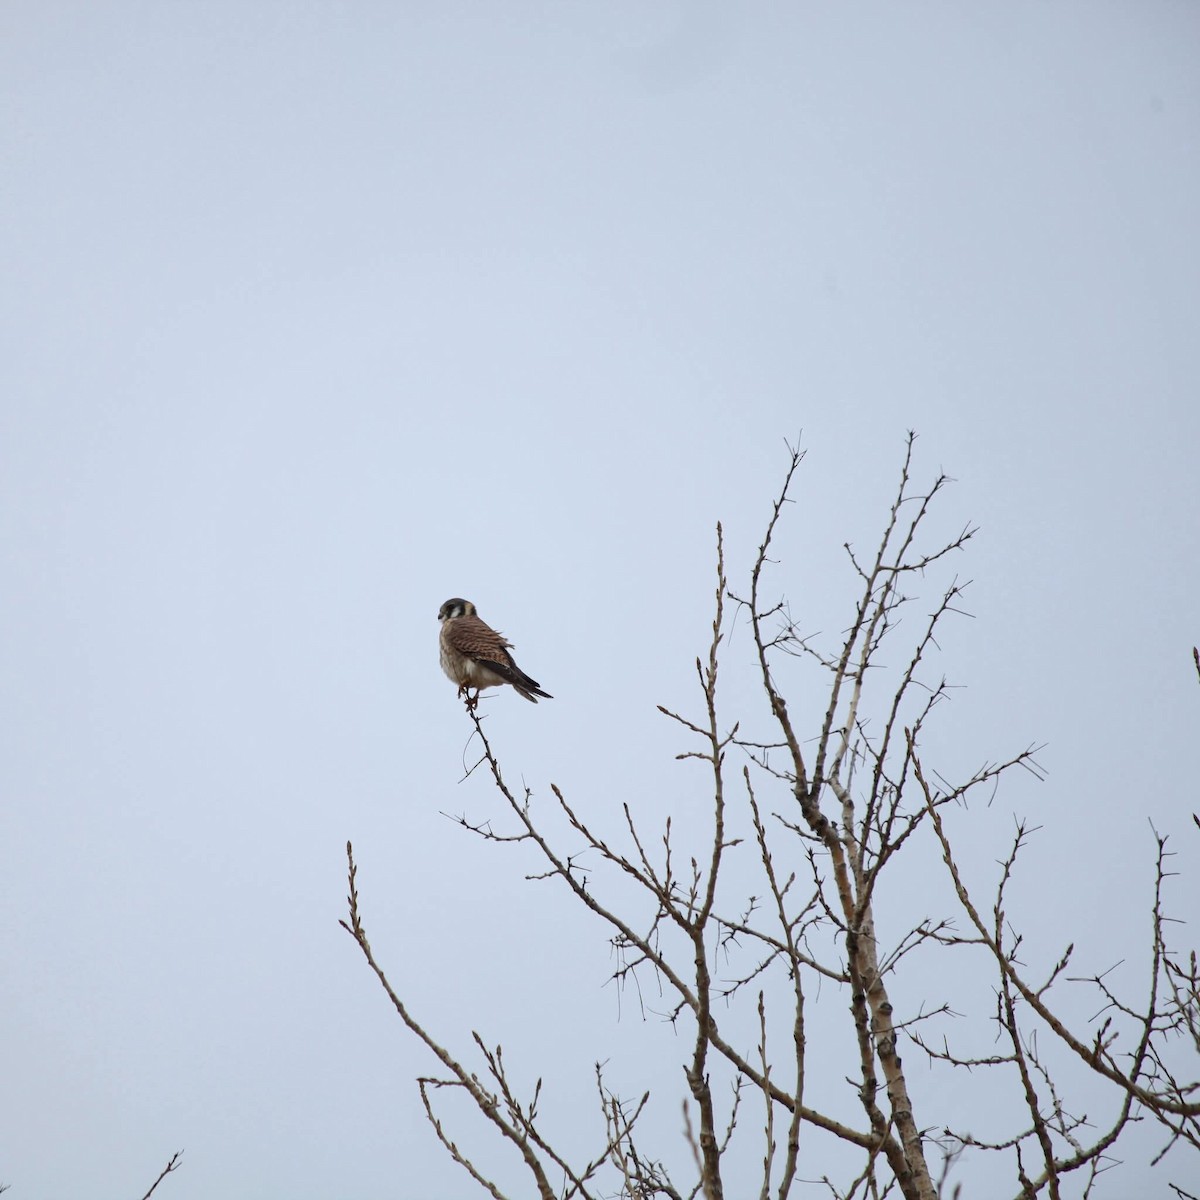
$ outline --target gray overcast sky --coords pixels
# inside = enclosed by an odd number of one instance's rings
[[[511,774],[543,794],[552,779],[602,826],[626,798],[651,819],[702,800],[655,705],[694,706],[692,661],[708,634],[714,521],[725,520],[733,583],[747,567],[794,437],[809,447],[778,580],[810,629],[841,629],[850,583],[838,547],[874,536],[911,426],[921,473],[955,476],[941,519],[983,527],[957,569],[972,580],[971,612],[946,641],[945,670],[967,688],[944,713],[945,756],[965,768],[1044,740],[1047,784],[1017,783],[969,828],[986,863],[1018,811],[1043,826],[1022,883],[1051,955],[1071,938],[1103,970],[1144,932],[1154,824],[1177,837],[1176,912],[1200,912],[1194,828],[1198,613],[1200,5],[1029,4],[35,3],[11,0],[2,11],[4,321],[0,330],[0,764],[0,1179],[21,1197],[139,1196],[174,1149],[186,1147],[184,1168],[161,1187],[165,1198],[461,1196],[466,1182],[423,1125],[412,1078],[432,1065],[397,1022],[342,931],[344,840],[357,844],[368,927],[408,999],[455,1046],[477,1027],[575,1105],[595,1058],[611,1058],[624,1091],[653,1087],[672,1138],[684,1081],[660,1025],[617,1006],[604,932],[439,814],[496,812],[486,780],[460,782],[467,723],[437,663],[435,613],[448,595],[470,596],[556,698],[533,708],[510,694],[490,702],[491,729]],[[1105,1194],[1132,1195],[1144,1180],[1137,1165]]]

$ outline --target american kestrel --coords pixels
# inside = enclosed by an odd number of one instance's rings
[[[440,661],[445,674],[458,685],[460,696],[476,688],[476,700],[481,689],[510,683],[519,694],[535,704],[538,697],[552,698],[538,683],[519,669],[509,652],[511,645],[504,637],[479,618],[472,602],[456,597],[446,601],[439,610],[440,634]]]

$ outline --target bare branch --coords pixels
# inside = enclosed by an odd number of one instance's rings
[[[181,1159],[183,1152],[182,1150],[174,1153],[164,1168],[143,1197],[142,1200],[148,1200],[163,1180],[171,1173],[178,1169],[181,1164]],[[2,1187],[0,1191],[7,1190],[7,1187]]]
[[[433,1053],[451,1073],[457,1083],[469,1094],[479,1110],[518,1151],[533,1176],[541,1200],[554,1200],[554,1194],[541,1163],[528,1136],[500,1114],[496,1096],[484,1089],[475,1076],[470,1073],[413,1018],[375,958],[360,916],[356,878],[357,872],[351,843],[347,842],[349,922],[338,922],[354,939],[402,1021]]]
[[[541,1111],[542,1081],[518,1086],[500,1046],[473,1034],[478,1073],[433,1038],[404,1005],[375,959],[360,919],[353,852],[348,843],[349,931],[402,1020],[445,1068],[445,1076],[418,1080],[426,1115],[444,1149],[493,1200],[505,1197],[444,1127],[435,1096],[444,1087],[469,1095],[489,1126],[521,1155],[542,1199],[591,1200],[614,1193],[624,1200],[718,1200],[725,1195],[731,1148],[747,1140],[748,1109],[761,1113],[761,1182],[737,1179],[738,1194],[753,1186],[761,1200],[789,1200],[819,1129],[857,1152],[844,1180],[818,1179],[838,1200],[958,1197],[948,1178],[957,1165],[985,1155],[1022,1198],[1058,1200],[1067,1185],[1087,1200],[1133,1122],[1153,1118],[1165,1134],[1159,1158],[1181,1143],[1200,1149],[1200,1087],[1184,1056],[1200,1053],[1200,976],[1196,953],[1169,945],[1167,838],[1159,837],[1143,987],[1134,1002],[1124,997],[1115,968],[1080,976],[1074,942],[1036,967],[1007,911],[1032,827],[1018,820],[985,905],[976,904],[951,846],[949,813],[991,803],[1014,766],[1042,779],[1037,746],[982,764],[963,781],[951,783],[921,760],[921,743],[954,686],[934,668],[949,617],[962,614],[966,582],[950,574],[950,557],[974,537],[971,525],[932,542],[929,517],[951,479],[940,472],[926,488],[914,482],[912,433],[879,537],[869,552],[844,545],[856,593],[846,626],[830,640],[804,630],[786,598],[764,598],[779,530],[804,454],[794,447],[752,565],[747,599],[728,588],[723,529],[717,525],[712,636],[694,665],[702,706],[692,713],[659,707],[685,744],[674,757],[704,766],[703,803],[656,829],[645,821],[635,796],[597,813],[550,783],[554,804],[536,809],[531,789],[510,787],[474,696],[464,702],[471,728],[463,763],[466,776],[488,776],[504,803],[501,818],[451,820],[497,848],[519,844],[539,860],[527,880],[562,882],[567,897],[601,920],[614,959],[609,980],[680,1035],[682,1121],[676,1149],[690,1147],[695,1173],[681,1186],[642,1141],[651,1093],[623,1101],[595,1067],[603,1137],[581,1164],[556,1145]],[[950,1129],[933,1100],[921,1117],[915,1110],[900,1043],[918,1048],[930,1072],[983,1072],[1018,1114],[994,1129]],[[751,661],[764,692],[765,710],[731,722],[719,683],[730,648],[725,624],[727,599],[748,617]],[[951,887],[929,892],[951,911],[909,912],[896,902],[897,862],[941,872],[928,855],[941,855]],[[991,997],[980,1014],[956,992],[920,994],[931,955],[952,972],[972,969]],[[1088,1035],[1073,1031],[1060,999],[1081,987],[1093,989],[1101,1004]],[[808,1051],[830,1039],[848,1050],[839,1078],[822,1080]],[[788,708],[795,673],[819,686],[815,706]],[[847,1083],[861,1113],[856,1126],[832,1115]],[[725,771],[730,747],[743,756],[742,786],[729,793]],[[972,1042],[979,1025],[998,1033],[991,1046]]]

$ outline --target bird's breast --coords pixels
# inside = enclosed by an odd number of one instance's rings
[[[440,664],[445,674],[454,682],[459,685],[469,682],[464,670],[466,660],[449,646],[444,635],[440,640]]]

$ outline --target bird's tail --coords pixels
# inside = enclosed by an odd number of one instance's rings
[[[538,702],[538,697],[545,698],[554,698],[551,694],[543,690],[538,683],[527,676],[522,675],[520,682],[514,681],[513,686],[524,698],[535,704]]]

